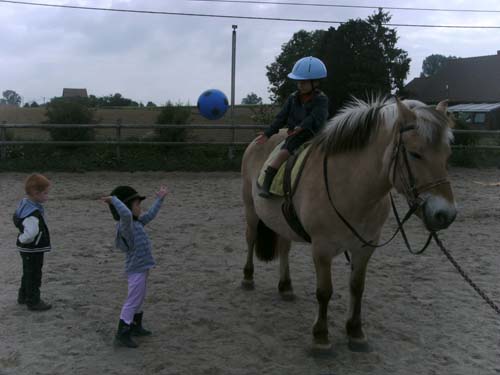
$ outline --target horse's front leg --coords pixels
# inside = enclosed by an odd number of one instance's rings
[[[361,312],[362,297],[364,290],[366,271],[368,262],[373,252],[374,248],[363,247],[351,253],[351,265],[350,290],[350,313],[346,325],[346,330],[349,342],[349,347],[352,351],[363,352],[369,351],[369,347],[367,339],[362,327]]]
[[[315,254],[313,249],[313,257],[316,271],[317,283],[316,295],[319,306],[318,307],[318,313],[314,325],[313,324],[314,349],[325,350],[331,349],[331,346],[328,335],[328,321],[327,316],[328,304],[332,294],[331,265],[332,257],[328,255],[319,255]]]
[[[279,237],[278,248],[279,252],[280,264],[280,278],[278,288],[281,296],[283,300],[289,301],[294,299],[293,289],[290,276],[289,261],[289,253],[291,246],[291,241],[283,238],[284,237]]]

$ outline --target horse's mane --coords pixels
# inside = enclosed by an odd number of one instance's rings
[[[321,133],[316,136],[313,145],[320,148],[327,153],[336,153],[359,150],[365,147],[371,140],[373,135],[377,133],[381,126],[394,127],[398,117],[397,104],[393,97],[379,96],[366,101],[353,97],[351,101],[341,109],[339,113],[329,121]],[[452,136],[450,128],[450,121],[445,114],[417,100],[406,100],[402,102],[416,115],[415,129],[432,144],[436,145],[442,142],[450,143]]]

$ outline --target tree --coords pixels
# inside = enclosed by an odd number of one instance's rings
[[[258,96],[254,93],[252,92],[248,94],[247,95],[246,97],[242,99],[241,104],[246,105],[255,105],[262,104],[262,98]]]
[[[7,90],[2,93],[4,100],[3,98],[2,103],[7,104],[18,106],[21,104],[22,100],[21,96],[14,91],[12,90]]]
[[[168,101],[158,115],[156,123],[164,125],[173,124],[186,124],[190,123],[191,111],[190,106],[186,106],[181,103],[173,104],[172,102]],[[172,128],[174,129],[163,128],[165,129],[156,129],[156,133],[160,140],[164,141],[179,142],[185,141],[187,133],[187,129],[178,128],[178,129]]]
[[[291,71],[292,65],[286,57],[293,56],[294,60],[305,56],[312,55],[321,59],[326,65],[328,72],[328,77],[323,80],[321,88],[330,99],[330,114],[333,115],[351,96],[364,97],[376,94],[388,94],[402,89],[409,70],[410,59],[406,51],[396,47],[398,38],[395,30],[387,28],[384,24],[388,23],[391,18],[389,14],[381,10],[364,20],[359,19],[347,21],[336,29],[332,28],[321,32],[317,31],[309,33],[309,38],[294,36],[291,41],[284,45],[281,54],[277,57],[276,62],[268,66],[268,77],[272,87],[270,91],[276,94],[281,103],[296,88],[289,79],[290,86],[285,88],[286,75]],[[273,67],[271,75],[269,67]]]
[[[46,123],[53,124],[92,124],[94,113],[88,106],[88,102],[87,98],[66,98],[60,97],[58,98],[53,98],[47,105],[46,115],[47,119]],[[60,141],[84,141],[94,139],[94,129],[90,128],[83,128],[66,127],[62,128],[50,128],[49,131],[53,140]]]
[[[120,93],[114,93],[116,94],[111,94],[107,96],[99,97],[93,96],[95,95],[90,95],[86,100],[86,102],[89,107],[107,107],[114,106],[112,107],[131,106],[138,107],[139,103],[136,102],[131,99],[123,97]]]
[[[154,102],[150,101],[148,101],[146,105],[146,107],[157,107],[157,106]]]
[[[324,30],[319,30],[308,32],[304,30],[300,30],[292,36],[291,40],[282,45],[282,52],[271,65],[266,66],[267,72],[266,74],[271,85],[269,89],[271,94],[270,99],[274,102],[283,103],[289,95],[296,89],[296,85],[286,77],[290,73],[296,61],[305,56],[316,55],[317,48],[325,32]]]
[[[421,77],[429,77],[434,75],[450,60],[458,58],[455,56],[446,56],[439,54],[434,54],[427,56],[424,60],[422,64],[422,68]]]

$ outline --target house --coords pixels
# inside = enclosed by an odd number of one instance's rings
[[[85,88],[81,89],[75,88],[63,88],[62,98],[63,97],[77,97],[88,98],[87,90]]]
[[[500,130],[500,102],[496,103],[470,104],[461,104],[448,107],[448,112],[453,113],[456,118],[462,120],[466,125],[472,129],[489,130]]]
[[[404,87],[408,98],[412,99],[416,99],[429,104],[436,103],[444,99],[449,99],[450,104],[455,104],[466,103],[470,104],[485,103],[496,103],[500,102],[500,51],[495,55],[452,59],[447,61],[443,67],[434,76],[415,78]]]

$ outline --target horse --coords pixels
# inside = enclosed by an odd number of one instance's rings
[[[382,229],[389,215],[391,204],[390,192],[393,188],[407,200],[430,233],[447,228],[455,220],[457,209],[447,171],[447,163],[451,150],[453,121],[446,115],[447,101],[440,102],[435,108],[418,101],[376,97],[365,101],[355,98],[328,121],[321,132],[314,137],[292,200],[296,215],[310,239],[312,256],[316,273],[316,297],[319,307],[312,329],[314,350],[331,350],[332,346],[329,339],[327,310],[332,293],[331,258],[348,251],[351,257],[350,294],[349,316],[345,325],[349,348],[354,351],[369,351],[370,346],[362,326],[361,311],[367,264],[380,238]],[[280,265],[279,293],[285,300],[294,299],[288,257],[292,242],[306,242],[303,236],[292,229],[282,213],[283,197],[261,198],[258,193],[258,176],[269,154],[287,135],[281,131],[263,144],[251,143],[244,152],[241,168],[243,201],[245,209],[247,254],[242,285],[246,289],[254,289],[254,249],[257,258],[268,261],[279,257]]]

